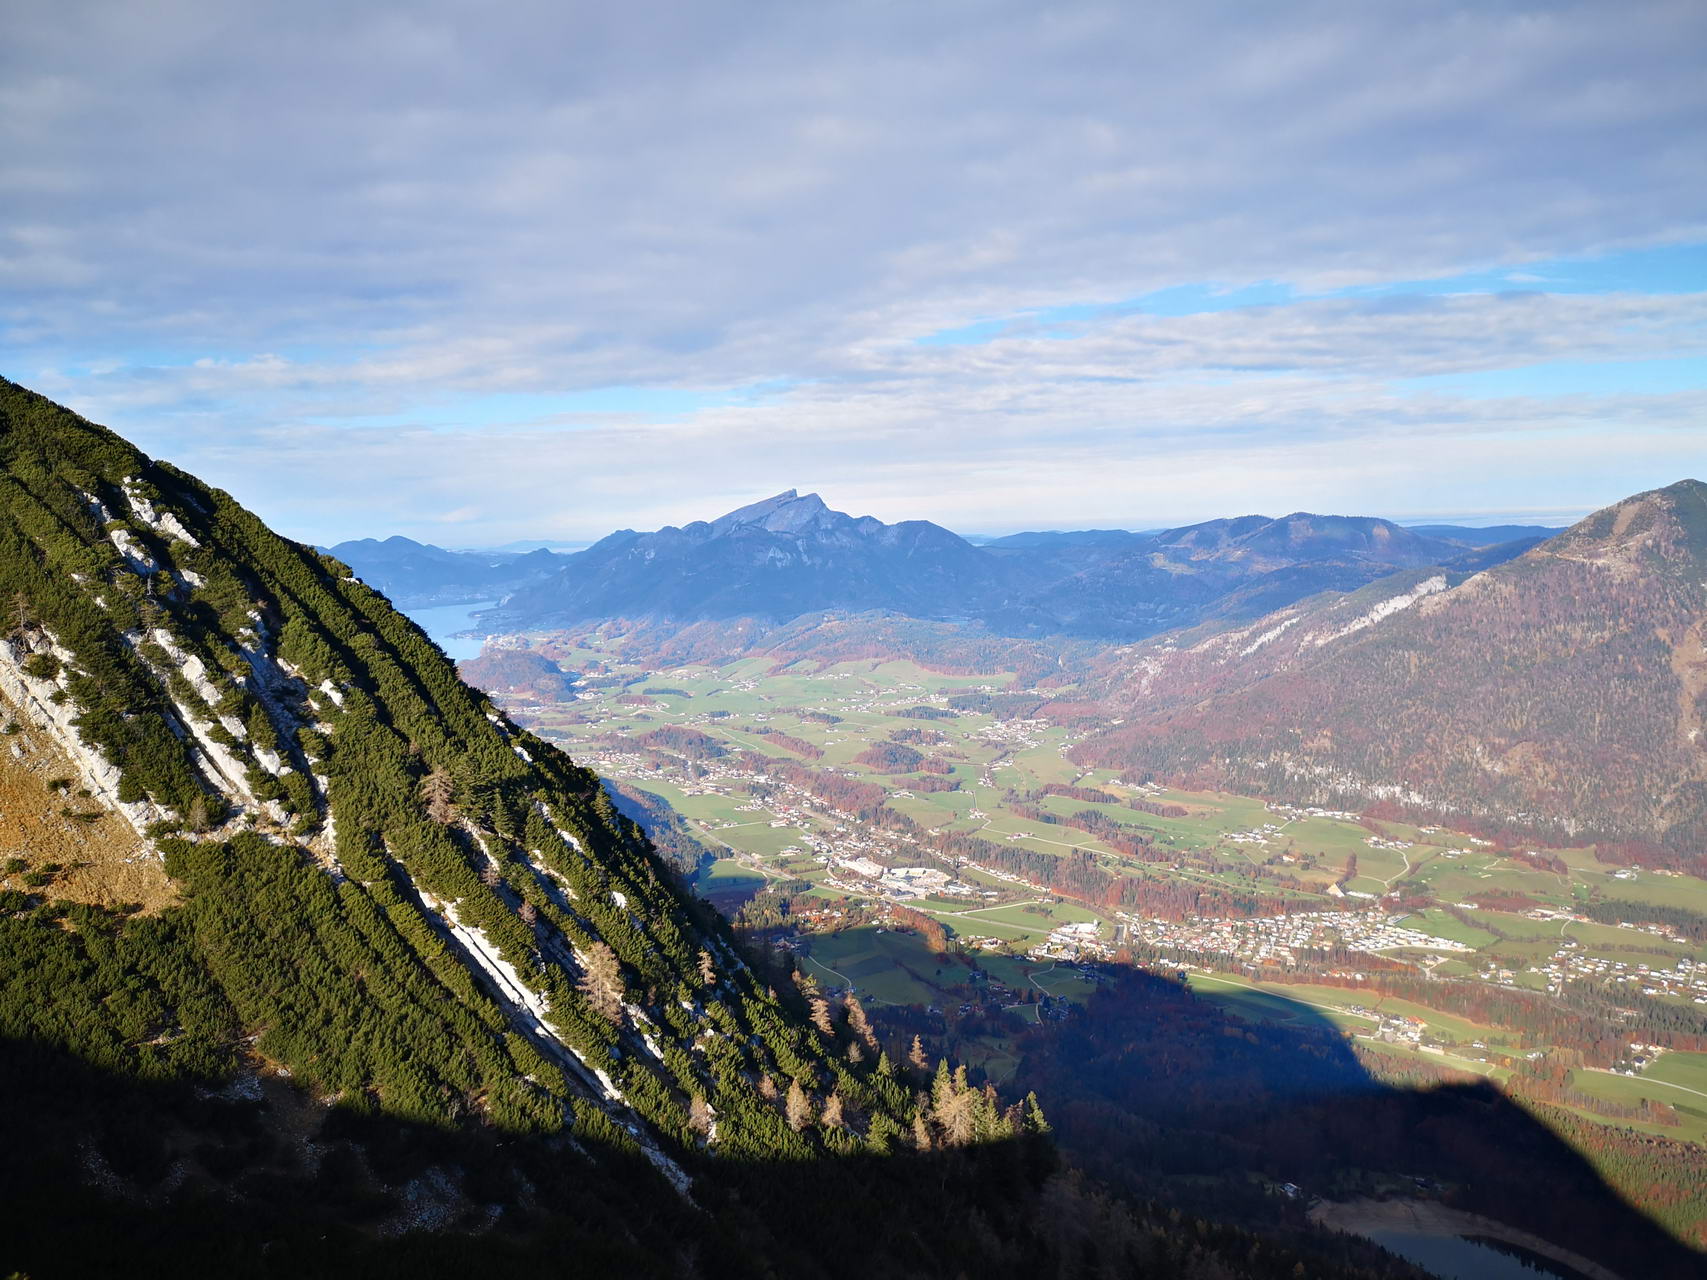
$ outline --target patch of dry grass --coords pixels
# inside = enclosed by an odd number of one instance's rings
[[[0,735],[0,887],[108,907],[139,903],[146,912],[159,910],[175,901],[175,892],[160,863],[124,818],[81,795],[77,771],[48,735],[30,725],[0,699],[0,722],[20,724],[19,732]],[[30,885],[24,877],[58,865],[47,885]],[[4,872],[3,867],[14,858],[27,864],[22,871]]]

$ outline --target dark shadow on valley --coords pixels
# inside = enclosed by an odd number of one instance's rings
[[[444,1129],[317,1103],[279,1076],[218,1090],[116,1074],[37,1041],[0,1040],[0,1274],[36,1280],[224,1276],[287,1280],[339,1277],[476,1280],[486,1276],[788,1278],[1182,1277],[1186,1280],[1416,1280],[1417,1272],[1359,1241],[1326,1238],[1304,1253],[1273,1246],[1237,1228],[1129,1204],[1063,1167],[1050,1141],[1030,1136],[946,1151],[767,1162],[687,1157],[694,1201],[679,1197],[644,1159],[577,1139],[515,1135],[483,1127]]]
[[[1598,1260],[1628,1280],[1700,1276],[1702,1259],[1619,1198],[1576,1153],[1492,1087],[1391,1088],[1370,1078],[1333,1027],[1311,1017],[1283,1026],[1245,1024],[1165,979],[1124,970],[1097,995],[1094,1016],[1073,1017],[1032,1034],[1019,1087],[1039,1090],[1069,1168],[1045,1140],[1024,1138],[947,1151],[787,1162],[696,1160],[694,1204],[677,1197],[640,1157],[480,1128],[449,1130],[312,1103],[283,1078],[224,1092],[118,1075],[37,1042],[0,1041],[0,1273],[32,1276],[472,1277],[501,1274],[581,1276],[972,1277],[1414,1277],[1421,1274],[1358,1238],[1324,1234],[1307,1223],[1307,1200],[1411,1179],[1407,1193],[1435,1196]]]
[[[1386,1196],[1431,1200],[1496,1220],[1600,1263],[1627,1280],[1702,1276],[1707,1260],[1627,1201],[1571,1146],[1490,1082],[1389,1085],[1369,1075],[1338,1028],[1303,1005],[1284,1023],[1240,1019],[1169,978],[1110,965],[1085,1011],[1027,1034],[1017,1088],[1037,1090],[1068,1158],[1110,1185],[1130,1194],[1267,1230],[1303,1228],[1311,1201]],[[1635,1130],[1610,1131],[1584,1121],[1585,1133],[1603,1135],[1611,1158],[1637,1171],[1648,1194],[1685,1193],[1707,1170],[1707,1151],[1685,1144],[1680,1150],[1701,1155],[1688,1168],[1640,1162],[1656,1144]]]

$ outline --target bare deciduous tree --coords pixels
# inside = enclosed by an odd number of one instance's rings
[[[831,1020],[828,1002],[821,997],[814,996],[809,1001],[810,1015],[813,1025],[826,1037],[834,1037],[834,1027]]]
[[[877,1039],[861,1003],[853,992],[849,991],[846,997],[846,1005],[849,1025],[857,1037],[869,1047],[877,1048]]]
[[[843,1103],[839,1093],[832,1093],[826,1100],[823,1107],[821,1118],[821,1122],[825,1128],[836,1129],[844,1126]]]
[[[916,1033],[908,1057],[908,1061],[917,1071],[924,1072],[929,1070],[929,1062],[923,1048],[921,1037]]]
[[[706,1137],[711,1135],[714,1118],[714,1111],[702,1096],[694,1095],[690,1102],[688,1117],[688,1127],[694,1132]]]
[[[814,1110],[810,1101],[798,1080],[792,1080],[785,1102],[785,1116],[790,1127],[797,1132],[805,1128],[814,1119]]]
[[[602,940],[591,947],[587,955],[587,970],[577,986],[595,1012],[613,1024],[620,1025],[623,1015],[623,1000],[624,990],[620,964],[612,948]]]
[[[421,783],[420,792],[428,816],[432,821],[446,826],[456,820],[457,812],[452,800],[454,792],[454,783],[448,771],[440,767],[434,769]]]

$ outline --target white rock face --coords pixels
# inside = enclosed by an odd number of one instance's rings
[[[127,530],[117,529],[109,532],[108,537],[123,557],[131,571],[143,576],[152,575],[158,571],[158,566],[152,558]]]
[[[1247,656],[1277,638],[1300,620],[1297,616],[1287,619],[1260,635],[1238,652],[1240,657]]]
[[[197,548],[201,545],[184,527],[173,512],[157,512],[151,501],[139,491],[141,481],[135,477],[128,477],[123,482],[125,495],[133,514],[141,523],[172,540],[182,542],[193,548]]]
[[[93,495],[85,491],[77,490],[95,519],[103,525],[111,521],[113,517],[103,502]]]
[[[65,673],[75,656],[45,631],[36,652],[51,653],[61,664],[61,673],[51,681],[30,675],[22,666],[33,653],[13,641],[0,639],[0,692],[13,709],[49,735],[77,770],[82,784],[101,805],[121,814],[140,836],[152,822],[160,821],[166,815],[151,803],[129,803],[119,800],[120,772],[97,747],[85,742],[75,722],[79,713],[69,698],[56,703],[53,696],[64,691]]]
[[[205,665],[200,658],[179,648],[171,634],[163,629],[155,629],[150,637],[168,656],[206,706],[189,707],[173,698],[179,716],[194,738],[201,768],[228,801],[241,806],[263,809],[279,821],[283,815],[274,801],[262,806],[251,789],[247,777],[248,763],[211,736],[212,722],[217,719],[227,732],[241,741],[247,738],[247,728],[235,716],[216,716],[211,709],[221,695],[209,679]]]
[[[1419,583],[1409,591],[1382,601],[1341,629],[1330,634],[1313,638],[1312,644],[1319,646],[1374,625],[1383,619],[1404,610],[1423,598],[1447,590],[1447,583],[1444,575],[1436,575]]]

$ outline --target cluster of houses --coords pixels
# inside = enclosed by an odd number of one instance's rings
[[[1276,824],[1270,823],[1261,825],[1248,831],[1229,833],[1221,838],[1228,842],[1238,844],[1260,844],[1265,845],[1280,835],[1285,824]]]
[[[1562,947],[1546,960],[1531,969],[1546,979],[1551,990],[1559,992],[1567,982],[1590,982],[1612,984],[1649,996],[1687,999],[1698,1005],[1707,1006],[1707,964],[1687,957],[1679,958],[1671,969],[1590,954],[1576,944]]]
[[[1343,811],[1311,806],[1298,806],[1281,803],[1270,803],[1265,806],[1269,812],[1278,814],[1290,821],[1300,820],[1306,818],[1323,818],[1354,822],[1358,820],[1359,815],[1349,811]]]
[[[1375,953],[1400,950],[1422,951],[1437,954],[1471,951],[1471,947],[1400,924],[1405,917],[1391,917],[1379,912],[1332,911],[1249,918],[1163,921],[1119,913],[1128,941],[1185,953],[1225,955],[1250,963],[1296,963],[1298,950],[1342,949]]]
[[[1028,954],[1035,959],[1080,962],[1108,959],[1112,954],[1114,949],[1100,938],[1100,924],[1094,920],[1057,925],[1052,929],[1045,940],[1029,949]]]

